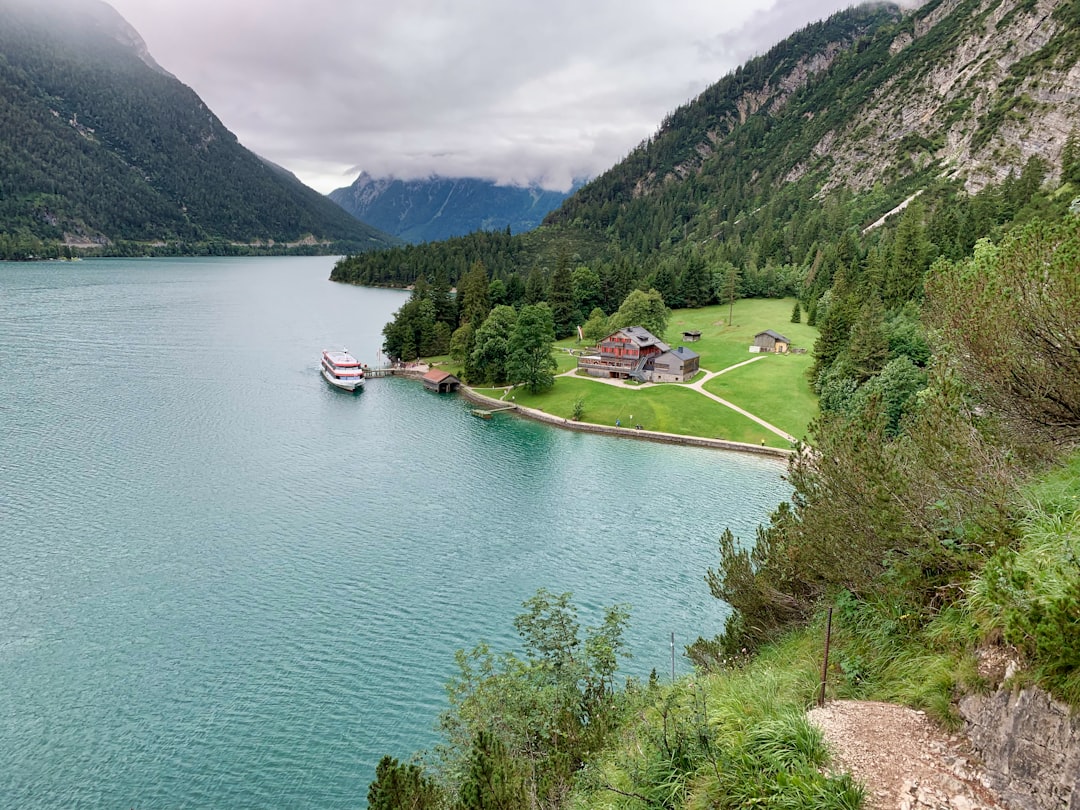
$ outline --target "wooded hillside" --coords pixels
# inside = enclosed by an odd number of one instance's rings
[[[110,246],[113,253],[124,253],[123,241],[142,243],[132,248],[142,254],[157,243],[170,243],[174,249],[225,252],[229,246],[307,242],[310,249],[357,251],[392,245],[394,240],[360,223],[288,173],[270,165],[243,147],[192,90],[151,62],[137,33],[101,0],[70,0],[64,4],[6,0],[0,4],[0,103],[0,255],[18,259],[20,253],[58,249],[59,245]]]

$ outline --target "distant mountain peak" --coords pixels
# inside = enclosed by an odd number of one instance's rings
[[[345,210],[366,224],[412,243],[435,241],[483,230],[502,230],[508,227],[514,234],[537,228],[549,212],[559,206],[571,192],[549,191],[536,184],[526,186],[504,185],[488,179],[433,176],[406,180],[392,176],[374,177],[363,170],[350,186],[333,191],[327,196]]]

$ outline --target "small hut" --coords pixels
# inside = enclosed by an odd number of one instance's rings
[[[696,330],[690,331],[684,331],[682,334],[684,342],[695,342],[699,340],[701,336],[701,332]]]
[[[790,342],[786,337],[770,329],[756,334],[753,347],[751,347],[751,351],[764,352],[785,353],[789,350]]]
[[[438,393],[443,393],[456,392],[461,384],[460,380],[450,373],[440,369],[433,368],[426,373],[422,379],[424,386],[428,389]]]

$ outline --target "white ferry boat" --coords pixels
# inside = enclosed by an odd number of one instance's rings
[[[363,386],[365,377],[363,365],[345,350],[340,351],[324,350],[322,354],[321,365],[321,373],[326,380],[336,387],[349,391],[354,391]]]

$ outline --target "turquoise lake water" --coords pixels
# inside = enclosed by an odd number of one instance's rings
[[[455,650],[486,640],[499,650],[516,647],[512,619],[538,587],[573,592],[585,626],[615,601],[632,604],[628,674],[670,673],[670,633],[678,648],[721,629],[726,607],[712,598],[703,579],[725,525],[745,539],[789,491],[778,462],[748,455],[572,433],[509,416],[479,421],[460,398],[439,396],[408,380],[377,379],[356,396],[332,389],[317,372],[320,349],[345,347],[368,363],[376,361],[382,327],[406,298],[403,292],[340,286],[327,281],[333,260],[325,258],[98,260],[69,263],[0,264],[0,807],[314,807],[362,807],[377,760],[432,745]]]

